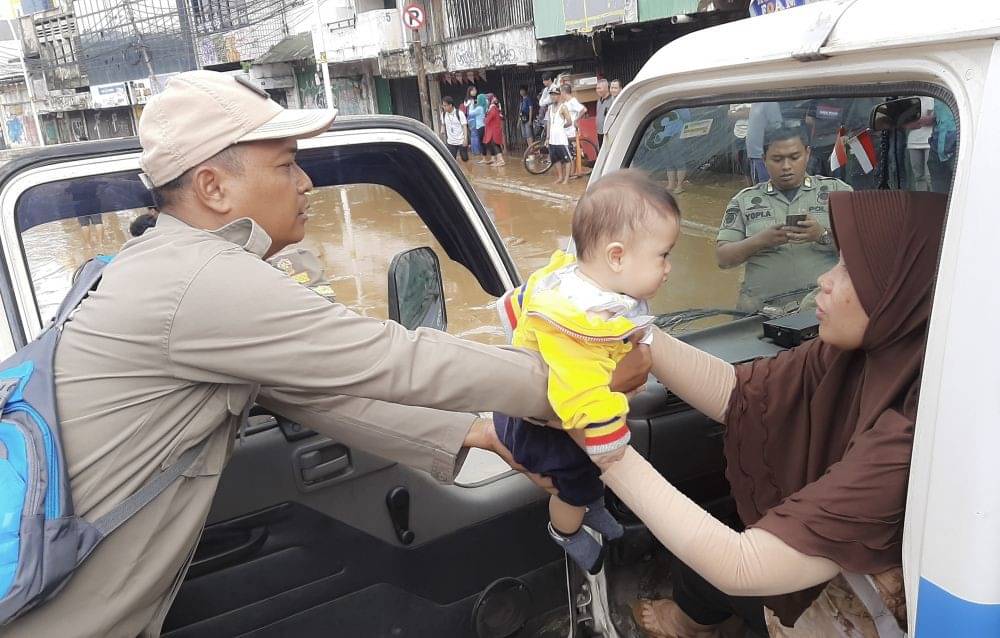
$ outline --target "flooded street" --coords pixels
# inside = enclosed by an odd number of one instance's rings
[[[387,279],[389,263],[397,253],[420,246],[430,246],[436,250],[442,263],[450,333],[488,343],[501,343],[503,338],[492,299],[465,268],[449,259],[408,203],[389,188],[371,185],[317,188],[311,196],[312,214],[302,246],[320,256],[338,300],[365,316],[387,317]],[[552,251],[567,246],[574,203],[584,189],[583,179],[566,186],[553,186],[551,176],[529,176],[512,157],[507,167],[500,169],[472,164],[466,167],[522,277],[547,263]],[[729,198],[742,187],[738,181],[714,183],[702,177],[678,197],[684,218],[683,233],[671,257],[674,271],[652,304],[653,312],[662,313],[691,308],[733,308],[742,269],[723,271],[716,265],[714,251],[715,229]],[[37,227],[25,232],[25,247],[43,318],[49,318],[68,287],[73,270],[98,249],[87,246],[86,231],[74,220],[62,220]],[[127,238],[129,221],[141,211],[105,213],[99,252],[115,253]]]

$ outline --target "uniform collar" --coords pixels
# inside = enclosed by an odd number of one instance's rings
[[[815,185],[815,178],[809,175],[806,175],[802,184],[797,190],[799,191],[806,190],[812,190]],[[766,184],[765,189],[766,194],[772,195],[780,191],[774,186],[773,182],[769,180]]]
[[[241,218],[213,231],[206,231],[239,246],[248,252],[263,258],[271,246],[272,240],[261,226],[249,218]],[[189,224],[166,213],[161,212],[157,218],[157,227],[164,228],[192,228]]]

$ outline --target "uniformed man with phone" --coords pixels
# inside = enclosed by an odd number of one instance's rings
[[[763,157],[771,179],[739,192],[727,205],[717,237],[716,255],[720,268],[732,268],[745,263],[745,274],[736,308],[750,312],[761,310],[765,305],[784,306],[793,302],[799,303],[815,288],[817,277],[837,263],[837,250],[829,230],[828,199],[831,192],[852,190],[849,185],[838,179],[805,174],[811,153],[802,129],[781,128],[767,132]]]

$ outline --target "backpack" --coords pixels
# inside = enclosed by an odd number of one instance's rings
[[[75,516],[61,440],[55,395],[54,357],[64,325],[69,321],[82,300],[96,287],[110,258],[98,257],[83,265],[52,322],[37,338],[0,364],[0,551],[0,627],[54,596],[101,541],[156,497],[189,467],[205,446],[205,442],[188,450],[171,466],[154,477],[134,494],[94,522]]]

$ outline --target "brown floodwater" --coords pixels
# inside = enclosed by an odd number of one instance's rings
[[[320,256],[338,300],[365,316],[387,317],[387,277],[389,261],[398,253],[421,245],[436,249],[442,265],[450,333],[489,343],[503,342],[493,299],[464,267],[449,259],[409,204],[389,188],[372,185],[318,188],[311,194],[312,214],[302,246]],[[567,246],[574,200],[583,191],[584,183],[552,188],[549,177],[536,178],[514,168],[500,169],[473,166],[468,170],[523,278],[546,263],[554,250]],[[674,271],[651,304],[654,312],[663,313],[692,308],[734,308],[742,269],[720,270],[715,262],[713,229],[717,226],[727,201],[741,186],[736,180],[690,184],[679,199],[686,224],[671,257]],[[89,238],[75,219],[52,222],[25,232],[24,245],[43,318],[50,318],[69,285],[73,270],[96,252],[115,253],[128,236],[128,223],[142,210],[105,214],[103,227]],[[544,186],[550,194],[537,190]]]

